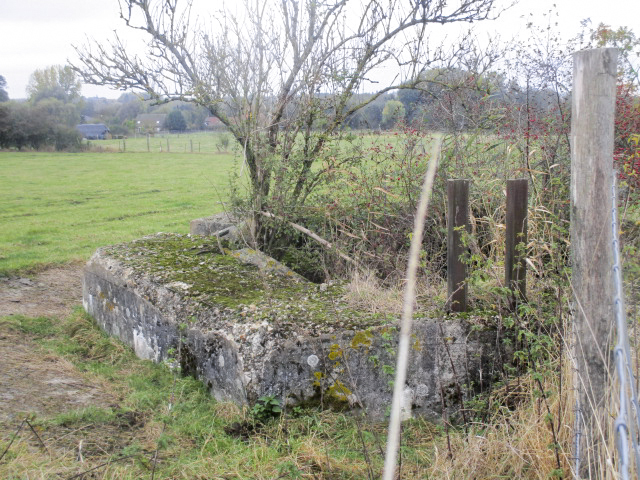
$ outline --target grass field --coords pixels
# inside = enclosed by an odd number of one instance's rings
[[[186,132],[184,133],[161,133],[148,137],[143,134],[135,134],[125,139],[93,140],[88,143],[92,149],[98,150],[117,152],[164,153],[220,154],[235,148],[235,144],[230,134],[225,132]]]
[[[163,231],[186,233],[191,219],[222,211],[229,185],[229,174],[234,165],[232,154],[136,153],[66,153],[60,154],[23,152],[19,153],[0,153],[0,274],[55,263],[88,258],[97,247]]]

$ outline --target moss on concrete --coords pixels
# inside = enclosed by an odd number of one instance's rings
[[[162,284],[203,305],[233,311],[239,320],[256,321],[261,320],[317,324],[322,325],[332,324],[343,330],[355,329],[385,323],[385,319],[368,315],[348,309],[342,299],[344,291],[340,285],[331,285],[324,289],[315,284],[301,280],[296,276],[265,272],[231,255],[224,245],[218,245],[215,239],[196,236],[172,234],[159,234],[127,243],[104,248],[105,253],[119,261],[123,266],[132,268],[138,274],[147,276],[155,283]]]

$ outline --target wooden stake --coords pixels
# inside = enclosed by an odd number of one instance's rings
[[[469,180],[458,179],[448,181],[447,189],[448,197],[448,226],[447,249],[448,310],[454,312],[467,312],[467,263],[460,257],[467,253],[468,248],[463,245],[464,232],[469,233]]]
[[[512,292],[509,308],[514,309],[518,303],[526,298],[526,256],[527,232],[528,186],[528,179],[513,179],[507,181],[506,237],[505,268],[505,284]]]

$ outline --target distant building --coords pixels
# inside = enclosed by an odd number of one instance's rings
[[[224,128],[224,126],[220,120],[216,117],[214,116],[210,116],[205,118],[204,123],[204,128],[207,129],[220,129]]]
[[[102,140],[106,139],[110,131],[106,125],[102,124],[80,124],[76,126],[76,130],[87,140],[95,140],[99,139]]]
[[[165,114],[141,114],[136,117],[136,131],[139,133],[156,133],[161,131],[164,127],[165,122],[167,115]]]

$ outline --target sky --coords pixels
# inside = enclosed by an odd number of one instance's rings
[[[0,74],[7,80],[9,97],[13,99],[25,98],[29,77],[35,70],[54,65],[63,65],[78,58],[72,45],[80,46],[87,43],[87,39],[104,40],[112,38],[115,30],[133,46],[139,41],[119,17],[118,0],[0,0]],[[483,22],[482,30],[489,33],[498,32],[503,38],[526,34],[526,19],[542,21],[542,15],[555,7],[559,29],[568,38],[580,31],[580,21],[590,18],[595,25],[602,22],[615,28],[626,25],[640,36],[640,0],[520,0],[516,6],[506,11],[495,21]],[[122,92],[84,84],[81,92],[85,97],[100,96],[116,99]],[[219,0],[195,0],[198,11],[202,14],[208,10],[213,11],[223,3]]]

